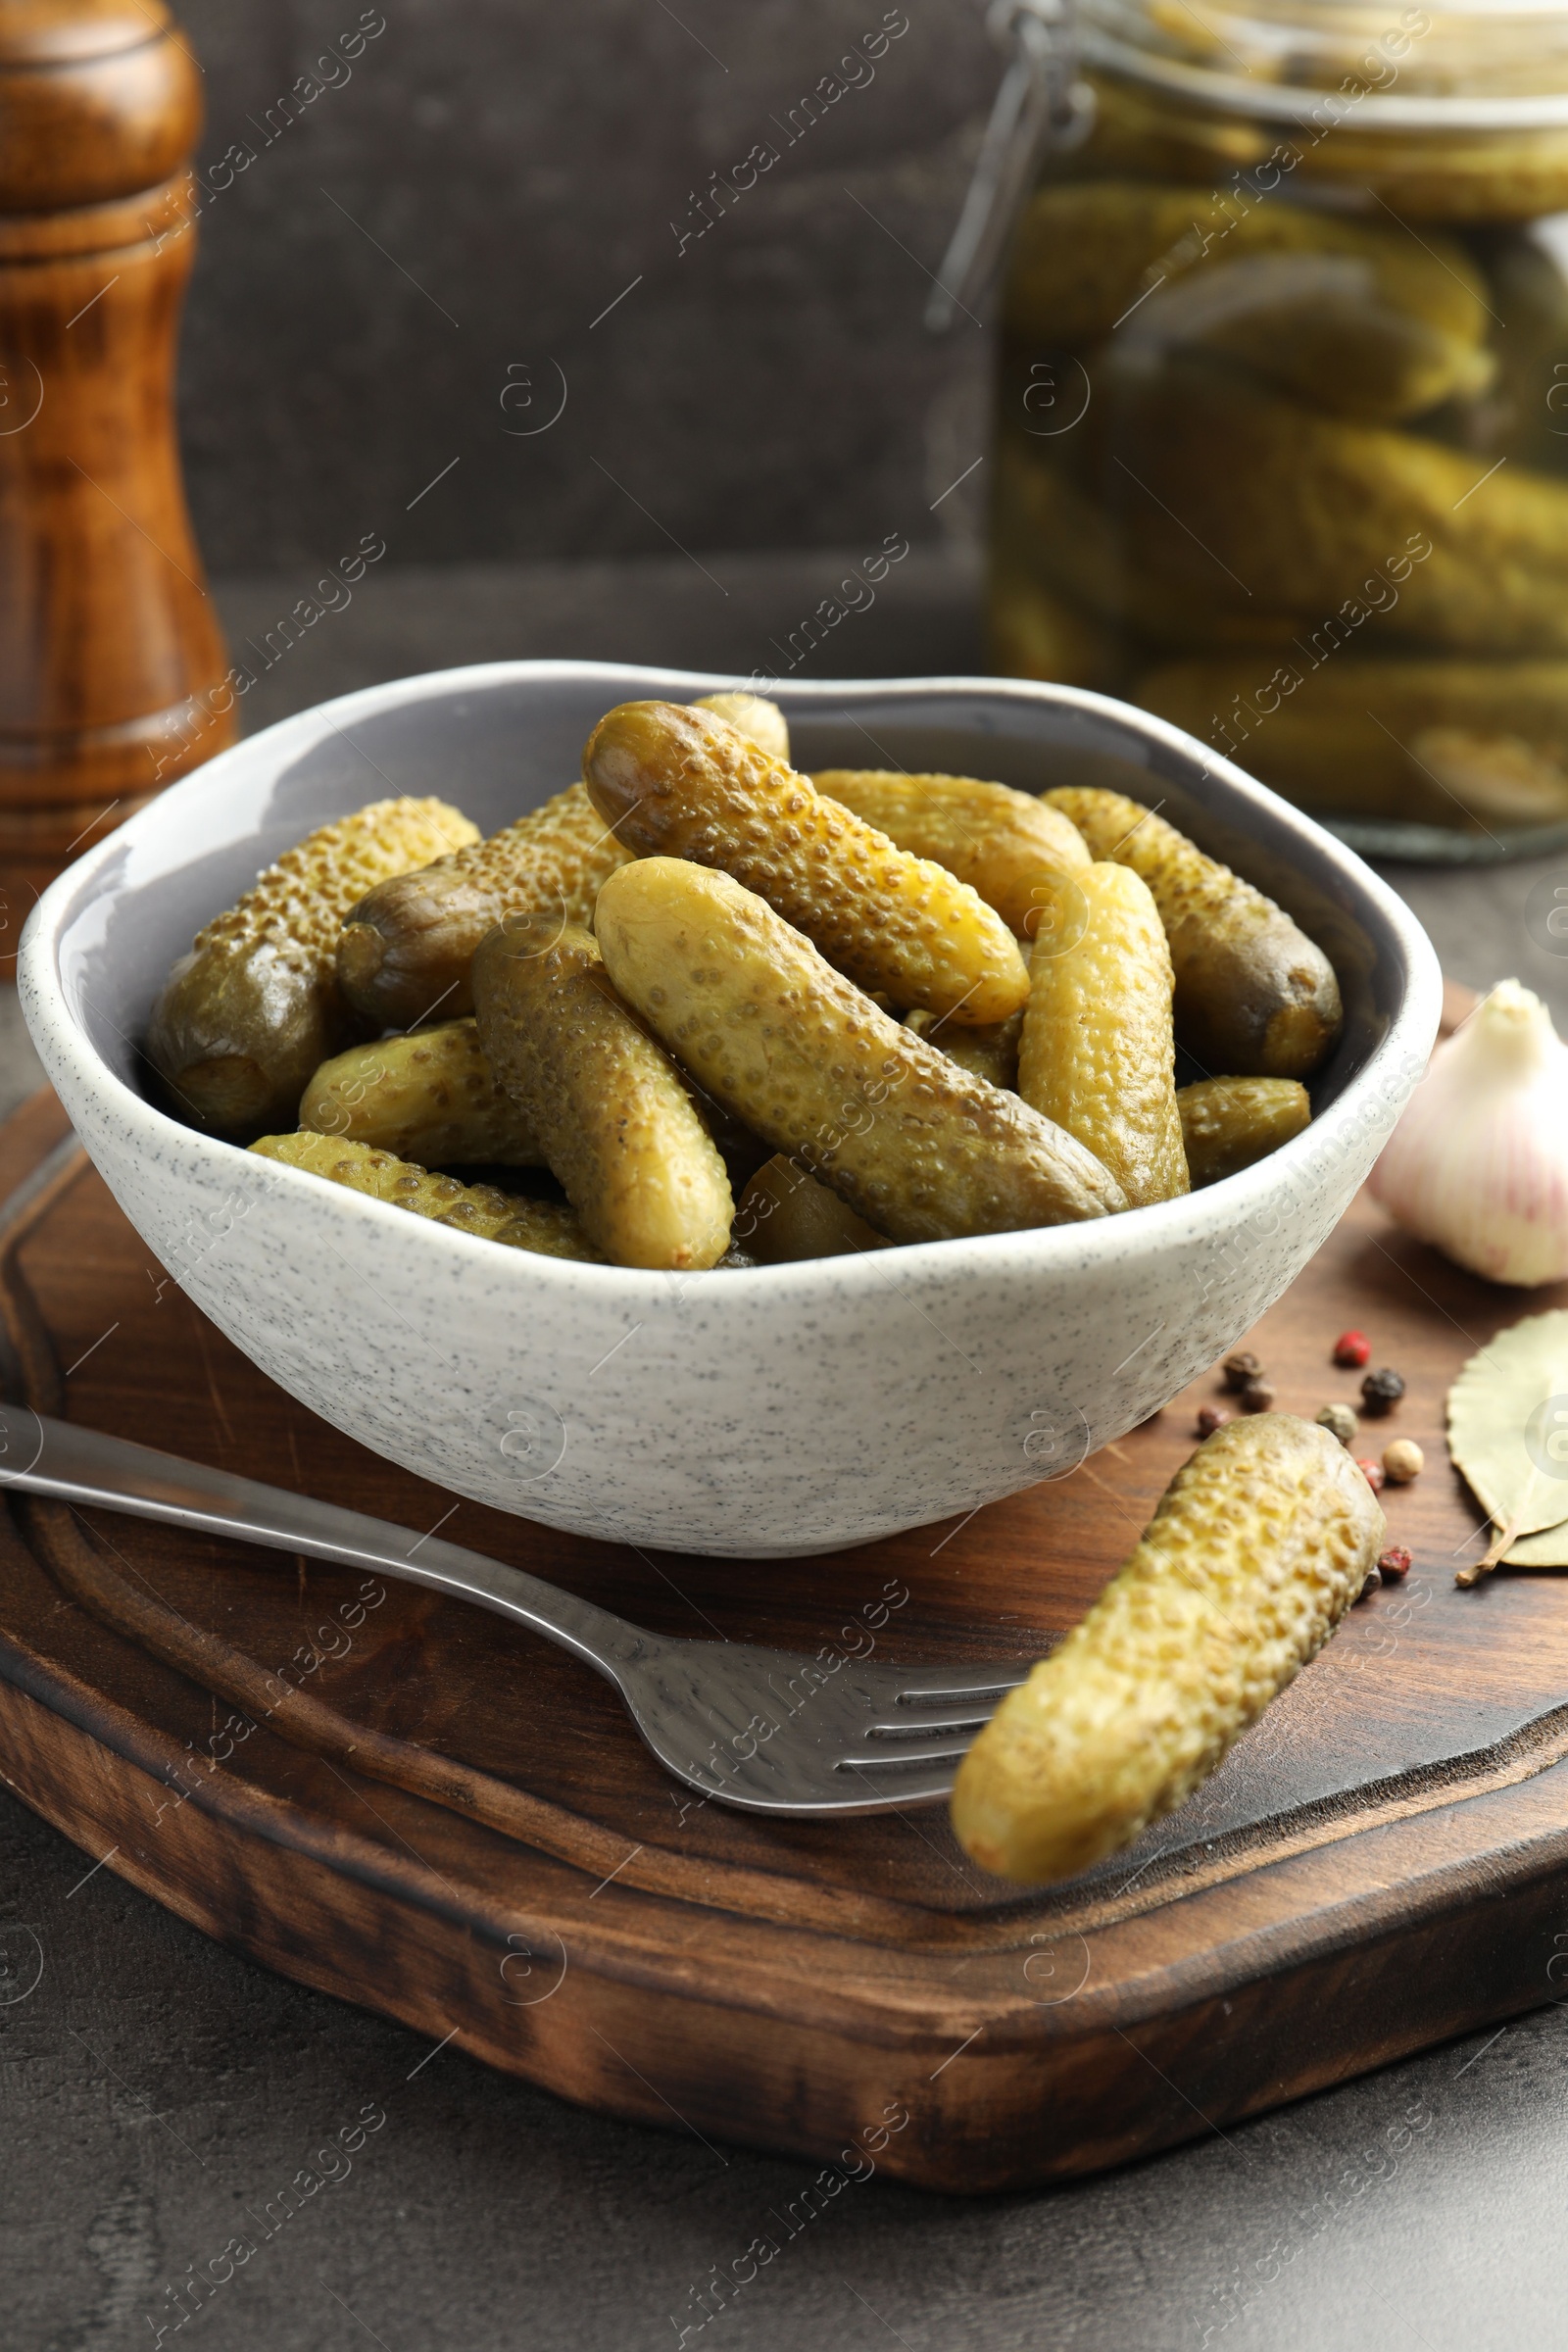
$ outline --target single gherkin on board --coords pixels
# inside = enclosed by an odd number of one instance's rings
[[[1068,787],[1047,796],[1078,826],[1096,858],[1127,864],[1149,884],[1167,935],[1175,975],[1175,1019],[1178,1038],[1208,1069],[1231,1074],[1303,1078],[1322,1062],[1339,1035],[1343,1014],[1338,980],[1326,956],[1274,902],[1203,853],[1158,813],[1122,795],[1095,788]]]
[[[1018,1063],[1018,1091],[1026,1102],[1076,1138],[1115,1176],[1132,1207],[1179,1197],[1190,1189],[1174,1084],[1173,971],[1164,930],[1150,888],[1130,866],[1096,861],[1070,877],[1082,910],[1075,931],[1050,950],[1039,944],[1031,959],[1031,993],[1024,1014]]]
[[[1385,1540],[1385,1519],[1360,1469],[1329,1431],[1285,1414],[1266,1413],[1223,1426],[1178,1471],[1138,1544],[1085,1618],[1000,1706],[960,1766],[952,1803],[954,1827],[967,1852],[987,1870],[1023,1884],[1066,1879],[1131,1842],[1151,1822],[1172,1811],[1212,1774],[1236,1740],[1318,1650],[1360,1591]]]
[[[943,866],[901,851],[888,837],[815,790],[810,781],[708,711],[645,701],[621,706],[600,720],[584,753],[584,777],[595,807],[634,856],[672,857],[725,872],[766,902],[866,994],[883,994],[899,1011],[918,1005],[974,1025],[1004,1020],[1023,1004],[1029,978],[1014,937],[998,914]]]
[[[936,861],[968,885],[1001,914],[1016,936],[1033,938],[1048,878],[1077,871],[1090,863],[1088,849],[1070,821],[1035,795],[967,777],[881,770],[829,769],[811,775],[816,790],[846,808],[911,855]]]
[[[1499,1333],[1462,1367],[1447,1395],[1447,1432],[1450,1456],[1493,1522],[1496,1533],[1482,1562],[1460,1570],[1455,1581],[1471,1585],[1499,1561],[1522,1566],[1568,1566],[1568,1312],[1561,1309],[1527,1318]]]
[[[579,925],[560,931],[548,916],[507,922],[489,933],[474,956],[472,976],[479,1037],[498,1079],[538,1138],[541,1151],[579,1215],[584,1230],[613,1264],[658,1269],[705,1269],[715,1265],[728,1246],[734,1206],[724,1163],[679,1069],[619,998],[593,935]]]
[[[616,988],[699,1084],[779,1151],[789,1154],[890,1240],[913,1243],[1098,1218],[1126,1206],[1119,1185],[1086,1149],[1013,1097],[973,1076],[881,1011],[760,898],[727,875],[678,858],[641,858],[616,871],[600,894],[598,942]]]
[[[545,1157],[526,1116],[501,1087],[483,1052],[471,1017],[355,1047],[321,1065],[308,1085],[299,1109],[300,1128],[365,1144],[428,1168],[450,1162],[543,1166]]]
[[[1489,314],[1485,286],[1461,244],[1433,231],[1418,239],[1392,221],[1365,220],[1278,199],[1245,211],[1200,189],[1108,177],[1040,189],[1023,215],[1012,250],[1004,319],[1009,334],[1056,349],[1101,341],[1110,334],[1204,349],[1239,362],[1319,408],[1382,422],[1416,415],[1446,399],[1472,397],[1488,388],[1496,368],[1485,345]]]
[[[268,1127],[292,1123],[303,1089],[321,1062],[364,1032],[336,984],[335,959],[338,930],[346,911],[372,886],[477,839],[477,830],[460,811],[438,800],[399,798],[373,804],[314,832],[267,869],[239,902],[202,928],[189,954],[174,965],[152,1012],[146,1054],[189,1123],[228,1140],[245,1141]]]
[[[260,1139],[249,1147],[254,1153],[378,1200],[456,1231],[504,1246],[581,1262],[604,1263],[601,1253],[586,1237],[574,1212],[564,1205],[510,1196],[490,1187],[466,1185],[451,1176],[433,1173],[366,1145],[303,1131]]]
[[[1245,1077],[1204,1079],[1177,1091],[1175,1099],[1192,1188],[1199,1189],[1243,1171],[1304,1130],[1311,1120],[1310,1101],[1304,1088],[1295,1080]]]

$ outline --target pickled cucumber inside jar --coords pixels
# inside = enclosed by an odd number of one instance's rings
[[[1446,857],[1526,846],[1568,824],[1568,8],[1333,9],[1302,0],[1192,13],[1176,0],[1082,0],[1082,63],[1096,102],[1089,134],[1068,152],[1052,151],[1016,223],[1004,280],[988,612],[994,667],[1116,692],[1156,711],[1368,847]]]

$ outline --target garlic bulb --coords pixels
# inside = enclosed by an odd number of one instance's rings
[[[1458,1031],[1439,1047],[1370,1178],[1370,1190],[1401,1226],[1459,1264],[1494,1281],[1529,1287],[1568,1276],[1568,1049],[1558,1040],[1548,1010],[1535,995],[1511,980],[1498,984]]]

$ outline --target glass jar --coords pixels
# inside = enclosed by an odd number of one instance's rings
[[[1194,10],[1179,0],[1083,0],[1078,40],[1095,106],[1086,137],[1050,151],[1015,230],[1004,281],[989,611],[994,667],[1106,690],[1161,713],[1371,851],[1432,858],[1494,858],[1568,840],[1568,11],[1561,6],[1370,7],[1250,0]]]

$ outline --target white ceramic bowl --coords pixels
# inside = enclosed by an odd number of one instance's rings
[[[1150,1414],[1245,1333],[1321,1244],[1366,1174],[1425,1063],[1437,1027],[1441,982],[1432,950],[1407,908],[1352,854],[1273,795],[1162,721],[1096,695],[1048,685],[954,679],[780,687],[802,766],[869,764],[971,773],[1038,790],[1064,781],[1109,783],[1152,803],[1282,902],[1336,962],[1347,1021],[1306,1133],[1250,1171],[1195,1196],[1112,1219],[775,1268],[682,1276],[584,1266],[501,1250],[191,1132],[143,1100],[135,1046],[168,964],[265,864],[317,825],[392,790],[448,797],[489,832],[572,780],[591,724],[622,699],[689,699],[734,680],[597,663],[495,663],[374,687],[280,724],[216,759],[92,850],[49,890],[27,923],[18,964],[23,1006],[38,1050],[86,1148],[136,1229],[208,1315],[276,1382],[355,1439],[466,1496],[592,1536],[724,1555],[782,1555],[834,1547],[956,1514],[1064,1470]]]

